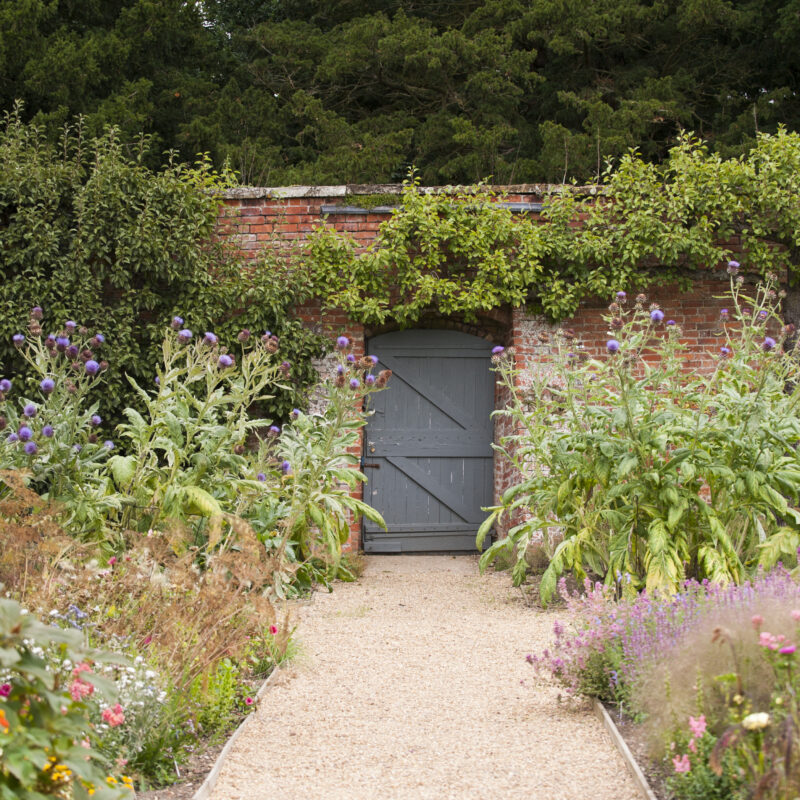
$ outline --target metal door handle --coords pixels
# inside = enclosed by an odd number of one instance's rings
[[[370,468],[375,469],[380,469],[381,465],[378,463],[367,463],[362,461],[361,466],[362,469]]]

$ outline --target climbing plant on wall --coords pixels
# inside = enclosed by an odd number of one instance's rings
[[[562,187],[545,198],[541,219],[535,223],[492,201],[499,199],[484,185],[464,190],[424,191],[413,178],[405,184],[401,205],[383,225],[374,243],[360,252],[354,239],[321,226],[307,245],[315,292],[362,322],[376,324],[390,319],[409,325],[430,311],[470,319],[501,304],[529,305],[555,319],[567,317],[588,297],[605,297],[621,286],[640,289],[655,283],[678,283],[688,289],[695,270],[726,260],[736,248],[749,271],[785,275],[788,316],[800,314],[794,286],[800,267],[800,135],[781,130],[776,135],[762,135],[746,157],[725,160],[690,135],[683,136],[663,165],[650,164],[633,151],[606,170],[601,185],[578,191],[573,187]]]
[[[210,330],[231,341],[243,326],[261,334],[268,328],[280,337],[282,351],[292,363],[293,390],[282,394],[265,413],[278,417],[292,408],[298,394],[315,376],[309,358],[320,351],[320,340],[291,316],[294,304],[303,298],[301,284],[285,280],[286,261],[267,251],[262,259],[244,264],[231,244],[213,239],[222,192],[232,176],[215,171],[205,158],[192,167],[173,160],[156,173],[142,163],[149,143],[144,138],[134,150],[124,145],[113,128],[100,138],[86,142],[81,124],[67,130],[58,146],[51,145],[37,126],[22,123],[18,110],[6,117],[0,136],[0,257],[0,374],[25,375],[24,365],[11,343],[13,334],[24,333],[32,305],[43,306],[48,320],[77,320],[105,336],[103,356],[109,364],[102,401],[104,413],[112,419],[123,405],[137,402],[125,375],[146,386],[152,384],[158,347],[173,316],[180,316],[195,333]]]

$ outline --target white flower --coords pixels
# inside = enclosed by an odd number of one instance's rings
[[[742,725],[746,730],[753,731],[761,730],[767,727],[770,723],[770,715],[765,712],[757,712],[749,715],[742,720]]]

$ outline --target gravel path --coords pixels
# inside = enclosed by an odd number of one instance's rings
[[[262,700],[256,716],[227,759],[212,800],[378,800],[416,800],[532,798],[540,800],[635,800],[639,798],[620,758],[595,716],[558,701],[558,689],[538,680],[523,656],[546,647],[555,615],[524,607],[506,574],[478,575],[476,558],[468,556],[387,556],[370,558],[364,575],[357,584],[338,584],[332,594],[316,594],[313,603],[301,608],[298,635],[303,653],[278,679]]]

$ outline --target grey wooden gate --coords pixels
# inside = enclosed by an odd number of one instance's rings
[[[480,338],[459,332],[442,330],[411,330],[384,334],[369,341],[368,352],[379,357],[380,368],[390,368],[394,373],[387,389],[371,398],[375,414],[369,418],[365,436],[364,470],[368,478],[364,498],[382,514],[388,526],[388,533],[369,521],[364,521],[363,543],[365,552],[475,551],[475,532],[486,515],[480,509],[493,500],[493,427],[490,415],[494,406],[494,379],[490,369],[491,344]]]

